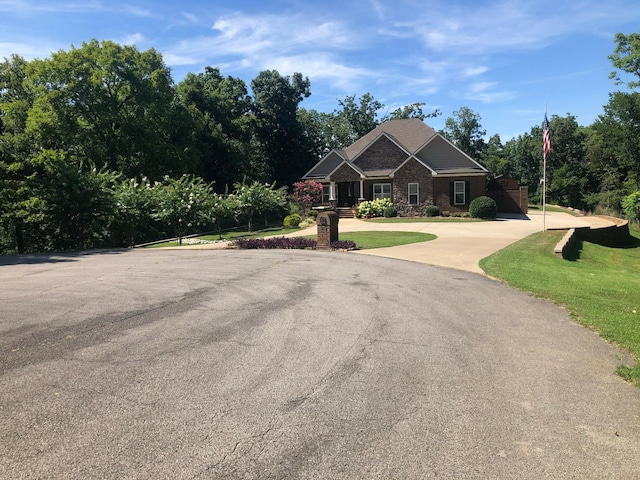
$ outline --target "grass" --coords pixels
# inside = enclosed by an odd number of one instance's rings
[[[480,266],[487,274],[504,281],[513,287],[530,292],[539,297],[550,299],[565,306],[575,321],[599,333],[604,339],[629,351],[636,359],[640,359],[640,280],[640,228],[630,227],[635,242],[627,248],[610,248],[587,242],[578,243],[571,261],[558,258],[553,254],[554,247],[564,234],[563,230],[556,232],[549,231],[536,233],[480,261]],[[640,363],[636,362],[635,366],[621,365],[616,372],[640,388]]]
[[[365,231],[360,232],[352,232],[339,234],[339,240],[350,240],[354,241],[357,247],[362,250],[367,249],[390,247],[434,240],[437,236],[429,233],[411,232],[401,232]]]
[[[546,205],[545,210],[545,211],[550,212],[555,212],[566,213],[573,216],[577,216],[579,215],[575,212],[566,208],[550,205]],[[529,210],[536,210],[542,212],[542,207],[539,205],[530,205],[528,206]]]
[[[250,232],[244,230],[238,230],[222,232],[222,240],[226,240],[231,241],[240,238],[260,238],[268,236],[282,236],[290,233],[296,229],[277,227],[271,227]],[[177,241],[168,241],[148,246],[149,248],[174,247],[179,245]],[[219,241],[221,237],[217,234],[212,235],[204,235],[196,237],[197,239],[212,242]]]
[[[394,217],[390,218],[381,217],[377,218],[373,218],[364,220],[365,222],[380,223],[438,223],[461,222],[479,222],[486,221],[478,218],[460,217],[417,217],[419,218],[411,217]]]
[[[339,236],[340,240],[350,240],[354,241],[359,249],[367,249],[388,247],[429,241],[437,238],[436,235],[427,233],[413,232],[386,232],[371,231],[367,232],[361,232],[341,233]],[[247,231],[223,232],[223,239],[231,241],[237,239],[260,238],[270,236],[283,236],[292,233],[296,229],[286,228],[268,228],[248,233]],[[152,245],[148,248],[173,247],[178,246],[178,242],[174,241],[170,241]],[[219,240],[219,235],[205,235],[196,237],[198,240],[213,241]],[[305,238],[316,238],[316,235],[310,235]]]

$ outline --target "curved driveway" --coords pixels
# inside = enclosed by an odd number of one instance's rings
[[[516,241],[543,229],[543,225],[548,229],[563,229],[600,224],[604,221],[597,217],[576,217],[560,212],[547,212],[543,221],[542,212],[532,211],[527,216],[523,215],[502,216],[497,222],[458,222],[392,223],[379,223],[353,219],[340,219],[339,224],[339,231],[343,233],[352,231],[373,230],[414,231],[432,233],[438,236],[434,241],[385,248],[357,251],[358,254],[381,256],[458,269],[478,273],[483,273],[478,264],[480,260]]]
[[[0,336],[0,478],[150,478],[185,479],[256,478],[372,479],[475,478],[481,479],[636,478],[640,468],[640,393],[613,374],[622,354],[593,333],[574,324],[562,309],[475,274],[373,256],[305,251],[137,250],[79,255],[37,256],[6,259],[1,267]]]

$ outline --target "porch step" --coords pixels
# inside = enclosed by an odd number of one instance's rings
[[[339,207],[335,209],[338,214],[339,218],[354,218],[353,210],[349,207]]]

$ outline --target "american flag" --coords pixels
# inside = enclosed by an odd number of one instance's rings
[[[548,156],[551,151],[551,142],[550,137],[549,124],[546,112],[545,113],[543,125],[543,146],[544,160],[546,161]]]

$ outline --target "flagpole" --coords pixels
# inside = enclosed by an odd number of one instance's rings
[[[547,231],[546,230],[546,159],[547,155],[543,144],[543,193],[542,197],[543,217],[543,232]],[[547,105],[545,101],[545,123],[547,120]]]

